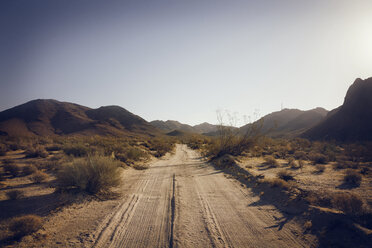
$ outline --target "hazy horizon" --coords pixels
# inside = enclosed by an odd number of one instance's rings
[[[372,35],[370,31],[372,23],[372,1],[210,1],[74,1],[52,2],[44,0],[31,1],[1,1],[0,6],[0,111],[38,98],[72,102],[93,108],[108,105],[119,105],[148,121],[157,120],[173,120],[192,125],[204,122],[216,123],[216,109],[226,109],[240,116],[247,115],[253,119],[284,108],[294,108],[305,110],[321,107],[331,110],[341,105],[347,90],[357,77],[364,79],[371,77],[372,53]]]

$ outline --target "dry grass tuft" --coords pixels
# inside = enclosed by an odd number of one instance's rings
[[[354,187],[359,187],[361,183],[362,179],[361,175],[357,172],[353,170],[350,169],[346,171],[343,180],[344,184]]]
[[[63,148],[64,153],[67,155],[71,155],[75,157],[82,157],[86,156],[90,153],[90,149],[86,145],[78,143],[74,144],[66,144]]]
[[[236,164],[234,157],[230,155],[226,154],[221,157],[217,158],[213,160],[213,163],[218,167],[224,168],[231,167],[235,166]]]
[[[119,185],[121,181],[120,162],[109,157],[99,156],[92,156],[84,158],[75,158],[72,162],[63,164],[60,170],[57,174],[57,179],[59,190],[78,189],[92,194],[101,193],[108,193],[111,188]]]
[[[340,194],[336,194],[336,195],[332,197],[331,202],[332,202],[332,206],[337,209],[342,210],[344,213],[352,215],[359,215],[364,213],[365,212],[363,201],[358,195],[351,193],[342,193]]]
[[[45,182],[48,177],[48,174],[45,173],[41,171],[37,170],[36,172],[31,175],[30,179],[35,183],[40,183]]]
[[[132,167],[137,170],[145,170],[149,168],[149,167],[145,165],[136,164],[135,163]]]
[[[264,158],[265,162],[264,164],[274,168],[279,167],[279,164],[277,160],[272,156],[267,156]]]
[[[38,216],[34,215],[24,215],[26,216],[17,217],[13,218],[10,222],[9,226],[9,230],[13,232],[16,237],[22,237],[33,233],[39,230],[42,226],[42,218]]]
[[[328,162],[328,158],[324,154],[318,153],[311,153],[309,156],[310,160],[315,164],[326,164]]]
[[[12,162],[6,162],[6,163],[3,167],[4,171],[10,174],[14,177],[16,177],[20,175],[21,171],[21,167],[19,165],[15,164]]]
[[[286,181],[282,179],[276,178],[272,178],[274,179],[265,179],[264,182],[266,182],[272,187],[277,187],[288,190],[291,188],[290,184]]]
[[[291,168],[297,168],[297,165],[295,159],[293,157],[289,157],[291,158],[288,158],[287,163],[287,165]]]
[[[19,190],[13,190],[6,192],[6,195],[9,200],[16,200],[20,199],[24,197],[24,195],[23,191]]]
[[[282,170],[278,172],[277,175],[278,178],[281,179],[285,181],[294,180],[294,178],[292,174],[288,171],[284,170]]]
[[[304,229],[306,230],[310,230],[312,227],[312,222],[313,221],[309,220],[305,222],[304,225]]]
[[[38,147],[33,148],[35,147],[28,148],[25,152],[27,158],[34,158],[38,157],[45,158],[48,156],[48,152],[46,151],[44,147],[40,146],[36,146]]]
[[[324,172],[326,168],[325,165],[321,164],[317,164],[315,167],[315,173],[320,174]]]
[[[22,173],[25,175],[30,175],[36,172],[37,170],[36,166],[31,164],[32,165],[27,165],[22,168]]]

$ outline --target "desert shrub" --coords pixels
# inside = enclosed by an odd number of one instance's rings
[[[57,182],[60,190],[66,190],[75,188],[92,194],[108,192],[111,188],[119,185],[121,181],[120,166],[120,162],[109,157],[99,156],[90,156],[85,158],[75,158],[72,162],[63,164],[60,170],[57,174]]]
[[[36,172],[37,170],[36,166],[31,164],[32,165],[27,165],[22,168],[22,174],[26,175],[30,175]]]
[[[132,167],[137,170],[144,170],[150,168],[148,166],[144,165],[134,164]]]
[[[315,164],[326,164],[328,160],[326,155],[319,153],[311,153],[309,156],[310,160]]]
[[[252,147],[250,151],[252,156],[255,157],[259,157],[263,155],[263,149],[259,146],[255,145],[257,146],[254,146],[253,149]]]
[[[46,151],[44,147],[40,146],[36,146],[38,147],[32,147],[28,148],[25,152],[27,158],[34,158],[39,157],[46,158],[48,156],[48,152]]]
[[[363,213],[364,211],[363,202],[361,198],[358,195],[350,193],[341,193],[333,196],[331,201],[334,208],[341,210],[347,214],[358,215]]]
[[[298,167],[298,166],[294,158],[293,157],[289,157],[291,158],[288,158],[287,163],[288,161],[288,165],[290,168],[297,169]]]
[[[147,158],[148,156],[148,154],[140,149],[135,147],[131,147],[125,152],[125,156],[127,160],[138,161],[144,158]]]
[[[350,169],[346,171],[344,176],[343,178],[343,182],[348,185],[355,187],[356,187],[360,186],[362,179],[361,175],[357,172],[353,170]]]
[[[315,167],[315,173],[319,173],[319,174],[324,172],[326,168],[324,164],[317,164]]]
[[[306,152],[302,151],[298,151],[294,152],[294,157],[299,160],[299,159],[304,160],[308,159],[307,158]]]
[[[6,191],[6,195],[8,199],[12,200],[16,200],[24,197],[24,193],[20,190],[12,190],[7,192]]]
[[[4,144],[0,144],[0,156],[5,156],[7,151],[8,151],[7,145],[6,147]]]
[[[289,165],[296,160],[292,157],[288,157],[287,160],[287,165]]]
[[[292,174],[288,171],[284,170],[282,170],[278,172],[277,175],[278,178],[281,179],[285,181],[294,180],[294,178]]]
[[[167,152],[171,152],[174,148],[175,143],[168,139],[161,139],[160,138],[156,139],[150,140],[150,150],[154,151],[155,152],[154,156],[156,157],[160,157],[165,155]]]
[[[48,174],[45,173],[41,171],[37,170],[36,172],[31,175],[30,179],[35,183],[41,183],[45,181],[48,177]]]
[[[291,169],[299,169],[300,167],[298,163],[294,160],[292,161],[291,161],[289,165]]]
[[[9,230],[13,232],[15,236],[20,237],[22,237],[33,233],[39,230],[42,226],[42,221],[41,217],[34,215],[24,215],[26,216],[17,217],[13,218],[10,222],[9,226]]]
[[[46,147],[46,150],[49,151],[58,151],[62,149],[63,148],[59,145],[55,144],[54,145],[50,145]]]
[[[64,153],[68,155],[71,155],[75,157],[81,157],[88,156],[89,152],[90,154],[90,148],[85,145],[77,143],[78,144],[73,144],[65,145],[63,148]]]
[[[277,160],[272,156],[267,156],[263,159],[265,160],[264,164],[269,166],[272,167],[279,167],[279,164]]]
[[[218,112],[217,117],[219,124],[217,127],[216,137],[212,141],[213,144],[207,147],[207,156],[213,159],[227,155],[238,156],[245,152],[247,152],[255,146],[261,138],[262,134],[261,130],[263,125],[263,121],[256,122],[256,123],[244,126],[245,127],[241,129],[235,128],[237,120],[236,116],[235,116],[230,113],[226,112],[228,123],[224,123],[224,117],[226,117],[222,112]]]
[[[274,179],[266,179],[265,182],[269,184],[272,187],[277,187],[288,190],[289,189],[291,188],[290,184],[286,181],[282,179],[276,178],[272,178]]]
[[[347,163],[346,165],[346,161],[340,160],[342,161],[338,161],[332,166],[334,170],[339,170],[343,169],[348,168]]]
[[[331,207],[331,197],[329,193],[327,192],[322,192],[320,193],[312,191],[308,191],[306,196],[305,199],[310,205],[314,205],[326,207]]]
[[[53,171],[58,170],[60,162],[55,160],[51,160],[46,162],[44,162],[42,167],[46,170],[49,171]]]
[[[305,164],[306,163],[302,160],[299,160],[298,163],[299,168],[303,168]]]
[[[214,164],[218,167],[225,168],[235,166],[236,164],[234,157],[226,154],[221,157],[216,158],[213,160],[212,160]]]
[[[21,168],[19,165],[12,163],[14,162],[8,162],[10,163],[6,163],[3,167],[4,171],[9,173],[10,174],[14,177],[18,176],[19,174],[20,176]]]
[[[360,171],[360,172],[362,175],[366,175],[369,174],[370,169],[367,167],[363,167]]]
[[[308,230],[312,228],[312,222],[313,221],[309,220],[305,222],[304,225],[303,224],[305,230]]]

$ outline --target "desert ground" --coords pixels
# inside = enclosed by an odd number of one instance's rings
[[[70,204],[45,216],[43,228],[34,235],[25,237],[21,242],[16,243],[16,247],[311,247],[315,245],[313,236],[304,234],[304,228],[300,226],[292,215],[279,210],[273,205],[261,201],[259,196],[230,176],[215,168],[204,160],[197,151],[192,150],[185,145],[177,145],[174,153],[151,162],[147,170],[126,169],[123,175],[123,184],[115,191],[121,195],[117,198],[102,201],[92,198],[76,199]],[[50,194],[45,188],[46,192],[38,191],[45,196]]]

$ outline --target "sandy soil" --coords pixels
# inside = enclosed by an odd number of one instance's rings
[[[249,188],[243,187],[234,179],[230,179],[223,173],[202,160],[198,154],[184,145],[177,145],[175,153],[155,162],[146,170],[139,170],[127,169],[123,175],[124,182],[120,190],[122,194],[119,199],[102,201],[92,200],[84,200],[68,206],[62,210],[45,218],[43,229],[39,235],[45,238],[26,237],[17,247],[312,247],[311,242],[304,239],[303,230],[292,219],[288,219],[272,205],[257,204],[260,199],[252,193]]]
[[[271,168],[265,165],[264,164],[264,160],[261,156],[260,158],[241,158],[241,163],[239,163],[241,167],[246,169],[254,175],[262,175],[266,178],[276,178],[279,171],[286,170],[290,172],[294,177],[296,181],[296,186],[307,191],[312,191],[321,194],[325,192],[333,193],[338,192],[351,192],[361,196],[371,207],[372,205],[372,173],[363,176],[362,181],[360,186],[353,188],[343,186],[343,178],[347,170],[346,169],[338,170],[333,169],[334,162],[325,165],[325,171],[317,174],[315,166],[311,162],[307,161],[302,169],[293,169],[289,168],[287,161],[279,159],[277,160],[280,165],[278,168]]]

